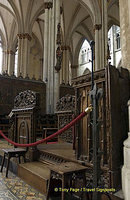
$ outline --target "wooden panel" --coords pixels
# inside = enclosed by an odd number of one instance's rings
[[[75,92],[73,87],[68,85],[62,84],[61,83],[59,90],[60,94],[59,95],[60,98],[68,94],[73,95],[74,95]]]
[[[103,96],[99,104],[99,115],[100,129],[99,136],[100,148],[103,153],[101,160],[101,168],[103,169],[105,176],[104,174],[105,183],[110,187],[118,187],[120,184],[120,176],[121,174],[120,169],[123,163],[123,141],[127,138],[128,130],[128,122],[127,103],[130,97],[130,82],[129,73],[127,69],[122,68],[118,69],[112,66],[109,66],[104,69],[98,71],[94,73],[94,78],[98,88],[103,88]],[[85,162],[88,167],[92,168],[92,158],[91,154],[92,146],[92,133],[91,128],[90,117],[85,117],[78,125],[76,129],[76,135],[77,139],[76,150],[77,158]],[[91,73],[90,74],[78,77],[73,80],[73,84],[75,88],[76,102],[76,106],[77,116],[81,112],[85,110],[86,107],[90,104],[89,93],[91,89]]]

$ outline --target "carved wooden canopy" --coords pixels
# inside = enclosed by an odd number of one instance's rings
[[[27,90],[22,92],[21,92],[15,97],[14,102],[14,106],[15,110],[17,108],[25,109],[23,108],[32,108],[36,106],[37,104],[37,93],[33,91],[29,90]]]
[[[67,94],[67,95],[63,97],[60,99],[59,100],[57,103],[56,108],[57,112],[60,111],[74,111],[75,109],[75,96],[74,96]]]

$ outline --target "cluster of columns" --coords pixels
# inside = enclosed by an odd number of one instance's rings
[[[15,56],[15,52],[14,51],[9,49],[5,50],[3,48],[3,58],[2,67],[2,71],[7,71],[10,76],[12,74],[14,70]]]
[[[56,102],[58,101],[59,97],[59,93],[60,75],[60,69],[58,70],[55,69],[56,63],[57,62],[56,55],[56,51],[58,46],[57,42],[57,38],[58,24],[60,24],[61,17],[60,14],[61,1],[59,0],[54,0],[50,1],[46,1],[45,4],[45,13],[44,32],[44,48],[43,75],[43,80],[46,84],[46,112],[49,113],[53,113],[55,110]]]
[[[28,73],[29,60],[28,57],[29,59],[30,47],[30,42],[32,38],[31,37],[28,33],[22,33],[24,34],[20,34],[16,35],[18,36],[18,64],[17,75],[18,77],[21,73],[23,77],[27,77],[26,76]]]
[[[19,34],[17,35],[18,39],[18,59],[17,70],[17,74],[15,75],[20,76],[18,75],[22,74],[23,78],[24,76],[25,78],[28,73],[29,59],[30,47],[30,42],[32,38],[31,37],[28,33],[22,33],[24,34]],[[14,50],[10,49],[12,48],[8,49],[3,49],[3,56],[2,69],[3,73],[5,71],[7,71],[8,74],[11,75],[14,73],[15,61],[16,47],[12,49]]]

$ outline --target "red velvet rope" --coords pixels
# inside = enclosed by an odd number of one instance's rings
[[[88,113],[84,112],[82,113],[74,119],[68,124],[64,127],[59,130],[55,133],[50,136],[47,137],[39,141],[33,143],[27,144],[20,144],[13,141],[6,137],[0,129],[0,135],[6,140],[10,143],[16,146],[23,147],[30,147],[35,146],[39,144],[43,143],[59,135],[70,128],[72,126],[84,117],[84,116]]]

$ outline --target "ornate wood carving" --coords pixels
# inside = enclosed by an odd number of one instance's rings
[[[58,127],[59,129],[64,127],[66,125],[72,120],[72,116],[75,110],[75,96],[69,95],[67,95],[63,97],[57,102],[56,110],[57,108],[58,120]],[[59,137],[59,141],[69,142],[72,143],[73,141],[73,136],[72,129],[74,128],[72,128],[66,131],[62,134]]]
[[[57,112],[60,111],[68,111],[66,110],[73,111],[74,113],[75,107],[75,96],[67,94],[67,95],[61,98],[57,103],[56,108]]]
[[[14,100],[14,108],[21,108],[25,109],[26,108],[31,108],[29,107],[34,108],[32,107],[36,106],[37,102],[37,97],[36,93],[30,90],[26,90],[26,91],[19,93],[20,94],[16,96]]]
[[[44,161],[48,162],[52,164],[59,164],[64,163],[67,161],[63,158],[59,157],[58,156],[49,154],[45,152],[40,152],[40,159],[39,157],[40,161]]]

